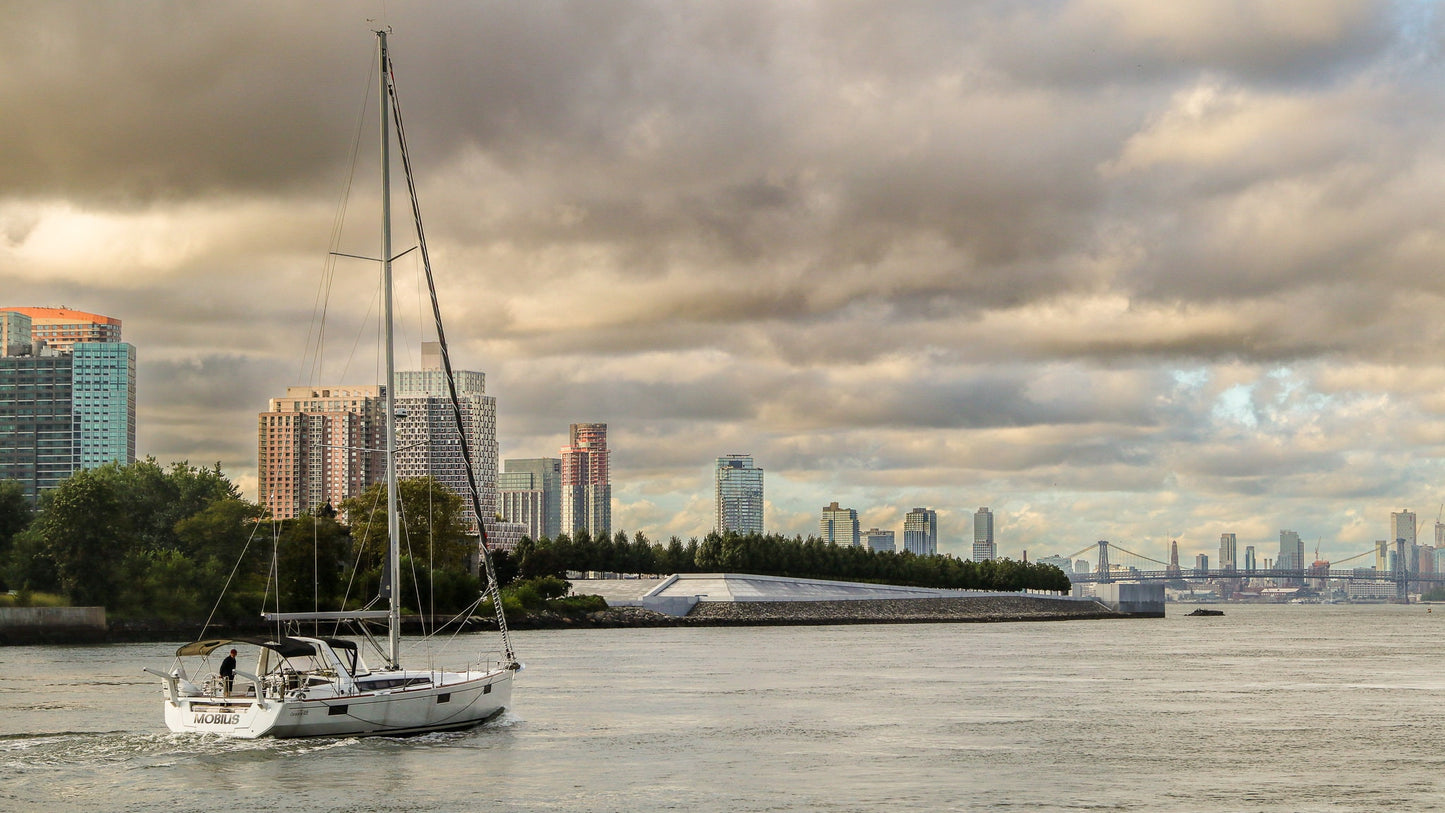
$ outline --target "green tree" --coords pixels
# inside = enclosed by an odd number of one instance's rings
[[[462,525],[463,499],[430,476],[398,481],[398,506],[401,517],[401,552],[438,570],[467,570],[471,545]],[[343,510],[350,519],[352,539],[359,553],[358,562],[362,570],[380,569],[384,561],[388,544],[386,483],[377,483],[343,503]]]
[[[122,498],[119,466],[110,465],[78,472],[41,496],[40,511],[35,524],[48,554],[55,564],[60,584],[72,602],[79,605],[117,606],[123,574],[119,566],[137,547],[133,513]]]
[[[28,532],[39,543],[36,552],[53,564],[55,579],[74,604],[101,604],[120,617],[157,612],[202,612],[211,597],[198,597],[201,592],[218,591],[241,548],[257,510],[240,499],[234,486],[221,474],[219,466],[203,470],[182,462],[163,468],[150,458],[123,466],[115,463],[78,472],[41,496],[39,510]],[[43,575],[43,566],[31,568],[31,575]]]
[[[342,607],[351,541],[346,532],[332,517],[302,516],[281,522],[275,541],[277,589],[280,609],[292,611],[312,611]]]
[[[29,526],[33,518],[33,510],[31,504],[25,497],[23,487],[17,480],[0,481],[0,589],[9,589],[5,574],[7,569],[6,565],[11,551],[14,537]]]

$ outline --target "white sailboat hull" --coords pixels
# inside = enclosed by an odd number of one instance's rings
[[[439,684],[355,694],[319,696],[294,691],[281,701],[248,697],[182,696],[164,701],[166,724],[175,733],[206,733],[245,739],[317,737],[396,736],[473,728],[497,716],[510,705],[513,670],[503,669],[488,673],[434,673]]]

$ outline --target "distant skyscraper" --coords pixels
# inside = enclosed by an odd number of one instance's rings
[[[1245,552],[1245,571],[1252,574],[1257,568],[1257,561],[1256,557],[1255,546],[1251,545],[1246,547]]]
[[[856,510],[849,508],[841,508],[838,502],[834,501],[823,508],[820,523],[820,538],[828,543],[836,545],[858,546],[860,542],[859,524]]]
[[[1416,515],[1407,509],[1399,512],[1392,512],[1390,519],[1390,542],[1392,546],[1396,540],[1403,538],[1406,542],[1407,548],[1417,544],[1416,525]]]
[[[1404,539],[1404,552],[1406,572],[1413,573],[1418,572],[1418,563],[1419,553],[1417,535],[1416,515],[1407,509],[1391,514],[1391,548],[1395,549],[1400,539]]]
[[[0,308],[0,478],[17,480],[31,500],[80,469],[97,467],[113,461],[126,465],[135,461],[136,385],[136,353],[133,345],[120,341],[120,321],[109,317],[51,308]],[[56,325],[48,321],[63,313],[65,321]]]
[[[397,476],[404,479],[430,476],[461,497],[463,502],[462,521],[471,533],[476,533],[476,519],[454,414],[441,361],[439,342],[423,342],[422,347],[422,369],[418,371],[397,371],[395,402],[397,413]],[[493,521],[497,513],[498,444],[496,437],[496,400],[485,393],[485,376],[482,372],[454,369],[453,373],[483,518]]]
[[[1221,570],[1232,571],[1236,569],[1237,538],[1235,533],[1222,533],[1220,537],[1219,558],[1219,566]]]
[[[361,494],[371,483],[384,481],[385,412],[382,386],[335,386],[314,387],[288,386],[286,397],[269,399],[268,410],[258,414],[258,501],[273,518],[285,519],[316,512],[327,505],[339,510],[343,501]]]
[[[741,534],[762,534],[764,530],[764,470],[755,467],[752,456],[740,454],[730,454],[716,459],[715,482],[716,515],[715,530],[720,533],[731,531]]]
[[[536,540],[544,538],[555,539],[561,532],[561,458],[534,458],[530,459],[509,459],[504,462],[504,471],[499,474],[499,492],[500,512],[505,520],[523,525],[527,537]]]
[[[1201,554],[1196,555],[1195,569],[1196,573],[1202,575],[1207,573],[1209,569],[1209,558],[1207,554]]]
[[[904,550],[920,556],[937,556],[937,514],[935,510],[921,507],[913,509],[906,514],[904,524]]]
[[[562,531],[570,535],[586,529],[593,538],[610,532],[611,523],[610,508],[609,451],[607,447],[607,428],[605,423],[571,424],[569,431],[569,445],[561,449],[562,519]]]
[[[988,507],[981,507],[974,515],[974,539],[972,560],[981,561],[996,559],[997,555],[994,533],[993,515]]]
[[[1300,535],[1292,530],[1280,530],[1280,548],[1276,568],[1283,570],[1300,570],[1306,567],[1304,556],[1304,546]]]
[[[884,530],[873,528],[861,533],[860,538],[863,546],[874,553],[891,552],[896,552],[896,539],[894,530]]]

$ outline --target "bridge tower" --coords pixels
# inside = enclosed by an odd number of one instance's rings
[[[1107,540],[1098,540],[1098,567],[1097,572],[1098,576],[1097,581],[1101,583],[1107,583],[1112,581],[1111,572],[1108,555],[1108,544]]]
[[[1394,574],[1396,585],[1396,599],[1403,603],[1408,603],[1408,582],[1409,572],[1408,561],[1406,557],[1406,539],[1400,537],[1395,540],[1396,552],[1396,566]]]

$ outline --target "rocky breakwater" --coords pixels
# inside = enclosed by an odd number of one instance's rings
[[[1124,618],[1129,616],[1110,609],[1097,602],[1033,595],[944,598],[889,599],[836,601],[736,602],[700,602],[682,622],[689,626],[803,625],[820,624],[1044,621]]]

